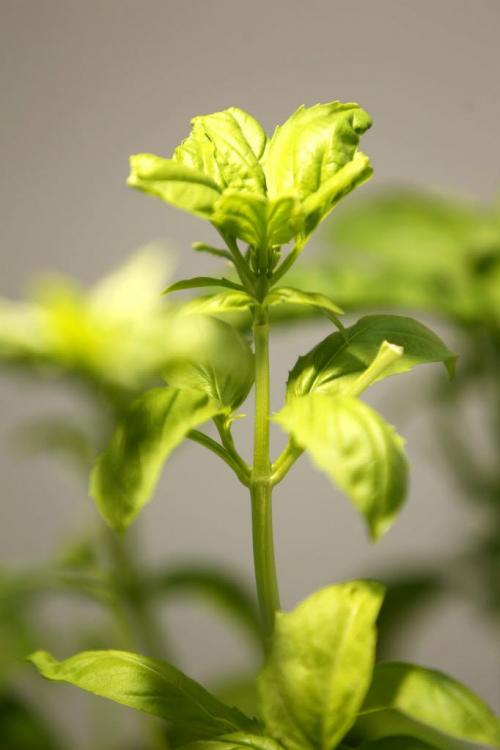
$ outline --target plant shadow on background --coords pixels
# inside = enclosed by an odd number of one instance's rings
[[[314,231],[341,199],[372,176],[368,158],[357,149],[360,137],[371,125],[370,117],[356,104],[331,103],[299,108],[269,139],[252,116],[237,107],[194,119],[191,133],[168,160],[148,153],[131,157],[130,185],[210,222],[219,232],[223,248],[196,242],[195,249],[231,263],[229,277],[199,277],[171,284],[165,292],[214,287],[215,292],[169,308],[158,303],[159,273],[147,276],[152,286],[137,293],[146,309],[134,308],[133,320],[156,319],[138,333],[138,351],[144,347],[146,364],[133,382],[116,382],[101,362],[117,363],[119,356],[104,357],[94,339],[94,322],[88,325],[89,347],[74,353],[66,334],[92,315],[99,292],[74,307],[72,294],[50,294],[42,298],[42,327],[53,324],[52,303],[56,297],[57,340],[63,335],[62,362],[53,350],[30,353],[32,315],[39,315],[39,299],[16,317],[7,304],[4,330],[19,326],[5,348],[13,364],[31,367],[49,365],[89,386],[108,419],[93,441],[74,440],[87,460],[100,454],[91,471],[90,494],[110,531],[98,531],[109,566],[82,565],[74,575],[84,577],[74,587],[87,593],[97,584],[124,634],[112,644],[126,650],[86,650],[60,662],[43,650],[29,657],[45,679],[66,682],[165,721],[147,725],[143,747],[219,750],[249,746],[257,750],[359,748],[366,750],[448,750],[474,744],[500,748],[500,722],[490,709],[466,687],[440,672],[401,662],[376,662],[376,623],[384,597],[384,586],[368,579],[339,583],[318,590],[290,612],[281,611],[273,548],[272,491],[304,453],[340,488],[363,518],[372,541],[380,540],[395,520],[405,499],[408,467],[401,436],[359,397],[373,384],[424,363],[441,363],[452,376],[456,357],[431,330],[406,315],[367,315],[347,328],[341,323],[340,297],[311,286],[298,272],[296,286],[277,285],[294,266]],[[222,460],[248,490],[252,512],[252,531],[258,614],[250,597],[222,571],[204,578],[198,570],[174,570],[166,575],[140,569],[125,532],[153,496],[162,468],[174,449],[187,439],[204,446]],[[241,620],[263,647],[263,665],[242,706],[233,693],[217,697],[166,661],[164,633],[158,633],[151,593],[203,588]],[[283,409],[270,415],[269,330],[273,311],[286,317],[290,306],[328,317],[333,332],[297,360],[290,372]],[[252,387],[255,395],[253,460],[249,464],[237,450],[231,427]],[[270,459],[270,422],[289,436],[280,456]],[[251,321],[252,347],[243,326],[234,326],[227,314]],[[120,341],[110,330],[117,316],[110,310],[101,336]],[[75,429],[63,425],[61,443],[66,447]],[[217,438],[200,429],[213,422]],[[119,299],[108,290],[100,300]],[[58,432],[48,425],[56,448]],[[141,274],[131,272],[133,284]]]

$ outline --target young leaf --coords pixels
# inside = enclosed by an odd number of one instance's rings
[[[369,158],[364,154],[359,152],[354,154],[352,160],[345,164],[336,174],[321,185],[317,192],[307,197],[303,203],[303,210],[305,218],[305,234],[309,235],[343,197],[368,180],[374,174]]]
[[[320,393],[312,393],[302,397],[292,399],[274,418],[293,438],[295,443],[307,451],[315,465],[326,473],[328,477],[344,491],[366,520],[372,539],[377,540],[389,529],[405,498],[407,481],[407,463],[403,448],[403,439],[372,408],[356,398],[341,395],[337,396]]]
[[[216,294],[201,296],[189,301],[182,309],[186,312],[190,312],[206,315],[230,312],[246,312],[255,304],[255,300],[245,292],[235,291],[227,291]]]
[[[289,287],[278,287],[272,289],[267,295],[265,299],[265,303],[271,306],[281,304],[299,305],[303,306],[316,308],[320,310],[330,317],[337,321],[337,314],[342,314],[343,310],[338,306],[328,297],[324,295],[316,293],[302,291],[302,290]]]
[[[212,213],[214,204],[220,196],[220,190],[216,183],[208,176],[185,165],[170,159],[166,159],[150,154],[137,154],[130,157],[131,172],[127,184],[132,187],[159,198],[175,207],[203,218],[209,218]]]
[[[233,410],[242,403],[248,394],[254,379],[254,355],[244,337],[233,327],[227,323],[207,315],[189,314],[180,314],[169,335],[164,376],[170,385],[180,388],[188,388],[206,393],[222,409]]]
[[[172,292],[192,289],[196,288],[215,287],[224,287],[235,290],[243,291],[243,287],[236,283],[230,281],[224,278],[219,279],[210,277],[194,277],[194,278],[182,280],[174,283],[166,288],[163,292],[163,294],[168,294]]]
[[[286,193],[296,192],[301,199],[312,195],[354,157],[358,146],[360,136],[371,126],[371,117],[356,104],[335,101],[325,104],[318,104],[308,108],[302,106],[282,125],[276,128],[265,155],[264,164],[268,193],[271,198]]]
[[[237,709],[226,706],[196,682],[166,662],[151,659],[132,653],[110,650],[82,652],[64,661],[59,662],[46,652],[39,651],[29,657],[42,676],[50,680],[66,682],[87,691],[140,711],[165,719],[182,730],[187,730],[192,738],[207,738],[240,731],[257,733],[257,725]]]
[[[354,581],[328,587],[316,592],[291,612],[278,614],[269,657],[258,679],[261,712],[267,732],[290,750],[332,750],[351,727],[370,683],[373,667],[376,635],[375,622],[383,597],[382,587],[378,584],[365,581]]]
[[[231,188],[238,190],[261,193],[265,192],[265,178],[259,161],[268,139],[260,124],[250,115],[241,109],[232,107],[220,112],[193,118],[192,134],[175,150],[174,159],[211,176],[221,188]]]
[[[385,341],[403,348],[403,355],[395,359],[391,365],[383,370],[377,380],[412,369],[416,365],[435,362],[442,362],[451,376],[457,358],[446,346],[438,336],[425,326],[410,318],[396,315],[370,315],[362,318],[353,326],[329,335],[307,354],[299,358],[290,374],[287,386],[287,397],[300,396],[313,391],[336,394],[349,393],[353,383],[369,366],[376,356],[381,345]]]
[[[254,248],[269,248],[287,243],[302,230],[302,216],[299,202],[292,196],[285,196],[270,200],[262,196],[248,193],[232,191],[225,191],[217,203],[213,219],[213,223],[225,231],[244,241]]]
[[[466,687],[443,673],[409,664],[388,662],[379,664],[375,669],[373,681],[352,731],[356,740],[373,740],[404,734],[429,743],[440,750],[458,749],[473,744],[495,748],[500,748],[500,722],[487,705]]]
[[[293,239],[302,247],[309,234],[341,198],[372,174],[367,157],[357,151],[359,138],[371,124],[371,118],[357,104],[333,102],[297,110],[275,133],[270,142],[260,124],[242,109],[234,108],[194,118],[191,134],[176,149],[171,160],[147,154],[132,156],[129,184],[210,221],[222,232],[233,238],[239,238],[262,251],[260,270],[268,271],[268,254],[272,247],[284,244]]]
[[[194,742],[183,746],[181,750],[242,750],[247,747],[250,750],[282,750],[281,745],[272,738],[259,735],[252,735],[244,733],[235,733],[235,734]]]
[[[220,411],[220,407],[205,395],[189,390],[183,391],[166,387],[151,390],[142,395],[134,402],[117,427],[105,452],[100,456],[91,474],[90,493],[105,521],[116,530],[121,531],[127,527],[152,496],[162,468],[169,455],[185,437],[190,430],[210,419]]]

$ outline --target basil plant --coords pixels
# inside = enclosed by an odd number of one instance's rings
[[[348,328],[340,322],[341,309],[328,296],[282,285],[283,278],[299,257],[311,235],[340,200],[371,176],[370,160],[358,150],[360,136],[372,125],[369,115],[356,104],[335,102],[300,108],[269,138],[255,119],[237,107],[194,119],[191,133],[169,159],[147,154],[132,156],[129,185],[210,222],[220,234],[224,247],[196,246],[231,262],[234,272],[231,278],[201,277],[180,282],[168,290],[215,287],[215,293],[196,299],[179,314],[164,371],[166,385],[149,391],[133,401],[91,474],[90,491],[104,519],[115,529],[123,532],[152,497],[160,474],[171,452],[186,438],[203,445],[224,461],[250,493],[256,586],[266,655],[257,683],[259,707],[254,717],[226,704],[168,663],[123,651],[86,651],[61,662],[41,651],[30,658],[45,678],[65,682],[166,720],[169,745],[199,750],[251,747],[257,750],[332,750],[336,747],[370,750],[448,750],[473,744],[500,748],[500,720],[468,688],[439,672],[406,663],[375,663],[376,619],[385,593],[378,583],[362,580],[333,584],[311,595],[290,612],[281,611],[273,548],[272,493],[303,453],[340,488],[364,520],[372,540],[379,540],[393,523],[405,499],[408,465],[401,436],[360,397],[375,382],[425,363],[441,362],[451,374],[456,357],[432,331],[409,317],[370,314]],[[289,303],[322,311],[332,322],[332,332],[292,366],[284,406],[277,414],[269,414],[269,310]],[[253,387],[255,397],[253,458],[249,464],[236,448],[231,429],[239,408]],[[253,348],[218,312],[249,310],[253,321]],[[288,437],[280,456],[270,457],[270,423],[276,423]],[[215,423],[218,440],[201,429],[208,422]]]

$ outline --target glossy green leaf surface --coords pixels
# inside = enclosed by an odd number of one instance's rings
[[[165,719],[175,726],[185,730],[194,738],[207,738],[240,731],[256,732],[256,724],[237,709],[226,706],[196,682],[168,663],[127,652],[110,650],[82,652],[64,661],[58,661],[46,652],[37,652],[29,658],[44,678],[51,680],[65,682],[139,711]]]
[[[225,231],[246,242],[253,247],[264,248],[285,244],[302,231],[303,221],[301,207],[297,199],[293,196],[283,196],[271,201],[262,196],[249,193],[226,191],[219,201],[213,219],[213,223]]]
[[[255,304],[255,300],[246,293],[238,291],[226,291],[211,295],[204,295],[197,297],[185,304],[183,310],[205,315],[216,315],[220,313],[237,312],[247,312]]]
[[[91,476],[90,493],[105,521],[116,530],[122,531],[129,525],[152,496],[164,464],[170,454],[185,437],[189,431],[211,418],[220,411],[220,407],[204,395],[197,392],[166,387],[151,390],[136,399],[117,427],[106,450],[97,461]]]
[[[166,159],[150,154],[137,154],[130,157],[130,166],[131,170],[127,185],[159,198],[175,207],[205,218],[211,217],[214,205],[221,194],[218,186],[213,180],[202,173],[171,159]]]
[[[175,150],[174,159],[212,176],[221,187],[244,191],[260,193],[265,191],[265,179],[260,160],[266,144],[267,138],[262,126],[249,114],[240,108],[232,107],[223,111],[193,118],[191,135]]]
[[[301,107],[282,125],[277,127],[265,155],[265,171],[269,196],[274,197],[283,193],[295,191],[302,200],[317,191],[346,164],[351,161],[356,152],[360,137],[371,125],[371,117],[356,104],[336,102],[318,104],[311,107]]]
[[[236,290],[242,291],[242,286],[223,278],[218,279],[210,277],[194,277],[194,278],[182,280],[174,283],[166,288],[163,293],[168,294],[173,292],[198,288],[215,287],[224,287]]]
[[[375,653],[375,622],[383,597],[382,587],[378,584],[365,581],[355,581],[328,587],[313,594],[290,613],[278,613],[270,654],[258,681],[261,711],[266,730],[289,750],[332,750],[351,727],[370,683]]]
[[[275,305],[284,304],[297,305],[316,308],[322,311],[327,315],[336,318],[337,314],[342,314],[343,310],[328,297],[321,294],[310,292],[305,292],[299,289],[288,287],[276,287],[269,292],[265,299],[266,304],[271,306]]]
[[[358,740],[373,740],[402,734],[411,736],[442,750],[467,747],[473,744],[496,748],[500,747],[500,721],[482,700],[462,684],[440,672],[423,668],[415,665],[396,662],[380,663],[375,669],[373,681],[351,735]]]
[[[175,149],[172,160],[140,153],[131,158],[131,173],[128,184],[212,222],[223,234],[245,241],[253,248],[261,251],[261,261],[274,248],[293,241],[302,246],[311,232],[343,196],[370,177],[371,169],[368,158],[358,151],[360,136],[371,126],[371,118],[356,104],[332,102],[309,107],[301,107],[268,139],[261,125],[247,112],[233,107],[220,112],[193,118],[191,134]]]
[[[382,343],[386,341],[403,348],[402,356],[397,358],[390,366],[384,369],[376,380],[411,370],[415,365],[437,362],[444,363],[449,373],[453,373],[456,357],[438,336],[425,326],[409,317],[393,315],[370,315],[362,318],[354,325],[339,332],[332,333],[305,355],[300,357],[290,373],[287,388],[287,397],[300,396],[312,392],[339,394],[349,393],[355,380],[366,370],[375,358]]]
[[[333,483],[343,490],[365,519],[372,539],[377,540],[389,529],[404,501],[407,484],[407,463],[403,448],[403,440],[381,416],[365,403],[356,398],[342,395],[338,396],[322,393],[312,393],[299,398],[293,398],[273,419],[292,436],[297,445],[304,449],[317,467],[326,473]]]
[[[242,403],[248,394],[254,380],[254,355],[244,336],[228,323],[207,315],[193,314],[179,315],[169,335],[164,376],[170,385],[180,388],[188,388],[206,393],[214,403],[218,403],[221,409],[234,409]]]

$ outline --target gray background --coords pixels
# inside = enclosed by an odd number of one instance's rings
[[[128,155],[143,150],[167,155],[187,133],[191,116],[237,105],[250,110],[270,130],[300,104],[335,99],[359,101],[374,117],[375,125],[363,142],[363,150],[372,155],[378,185],[395,180],[442,186],[488,199],[498,185],[499,61],[500,3],[495,0],[359,0],[355,3],[282,0],[275,2],[85,0],[1,0],[0,240],[1,254],[0,295],[20,295],[28,278],[39,269],[59,269],[90,283],[148,240],[168,237],[178,249],[180,277],[210,270],[212,263],[190,252],[190,241],[212,237],[203,223],[125,188]],[[278,488],[275,506],[277,554],[284,606],[290,606],[319,586],[354,575],[375,573],[395,560],[410,562],[454,549],[479,520],[459,502],[458,492],[436,459],[428,411],[414,406],[421,388],[438,373],[434,370],[405,377],[375,394],[375,401],[406,435],[414,472],[409,501],[394,530],[376,547],[370,547],[354,510],[302,459],[293,478]],[[144,513],[141,531],[149,559],[174,561],[192,556],[215,559],[243,573],[251,570],[248,504],[243,489],[200,447],[191,446],[176,453],[156,498]],[[33,563],[54,551],[64,535],[92,517],[84,489],[47,459],[27,462],[8,449],[9,430],[29,415],[46,411],[54,400],[52,388],[32,390],[4,378],[0,381],[2,502],[0,510],[1,562]],[[411,639],[400,648],[400,656],[445,669],[475,687],[498,708],[500,703],[498,641],[470,604],[457,598],[417,623]],[[249,658],[238,637],[198,607],[175,606],[169,618],[182,665],[196,677],[211,678],[223,664],[244,667]],[[273,406],[279,407],[287,367],[327,329],[317,326],[276,335],[273,357]],[[400,402],[413,405],[411,421],[401,415]],[[238,433],[248,447],[248,425],[239,425]],[[57,689],[40,682],[39,695]]]

